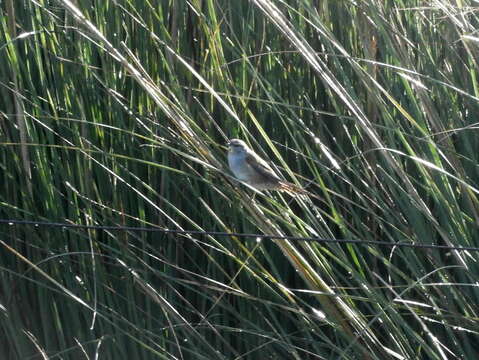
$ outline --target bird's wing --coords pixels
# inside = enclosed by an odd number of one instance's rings
[[[274,173],[273,169],[269,166],[267,162],[262,159],[258,156],[256,157],[250,153],[248,153],[245,159],[248,165],[255,169],[256,171],[271,181],[281,181],[281,179]]]

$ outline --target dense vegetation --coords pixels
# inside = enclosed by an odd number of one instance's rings
[[[365,0],[237,0],[160,0],[6,0],[1,2],[0,131],[0,218],[80,224],[262,234],[269,237],[241,237],[0,224],[0,352],[8,359],[265,359],[476,359],[478,351],[479,277],[478,252],[376,245],[281,241],[272,237],[281,235],[384,242],[388,244],[426,244],[456,246],[479,246],[479,203],[478,138],[479,93],[477,67],[479,59],[477,1]],[[243,139],[272,164],[285,179],[307,188],[315,196],[270,192],[258,193],[234,180],[227,167],[225,142],[232,137]]]

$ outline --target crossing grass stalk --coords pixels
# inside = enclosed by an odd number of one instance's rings
[[[477,14],[473,1],[370,0],[354,1],[246,1],[36,0],[7,1],[1,4],[0,129],[0,217],[94,225],[155,226],[165,228],[367,240],[401,243],[478,246],[479,207],[477,118],[479,94],[477,79]],[[0,347],[7,358],[23,358],[186,359],[469,359],[476,358],[479,303],[477,253],[283,241],[270,242],[208,236],[51,228],[0,225],[0,306],[2,313]],[[305,188],[316,197],[256,192],[235,181],[226,166],[225,142],[232,137],[244,139],[259,154],[273,163],[282,177]]]

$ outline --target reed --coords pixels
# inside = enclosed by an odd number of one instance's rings
[[[274,235],[372,240],[399,243],[478,246],[479,214],[477,115],[479,111],[477,13],[473,1],[278,1],[268,0],[230,1],[56,0],[7,0],[1,4],[0,129],[0,218],[67,222],[92,225],[147,226],[174,229],[258,233],[257,239],[108,231],[0,225],[0,308],[2,312],[0,347],[6,359],[38,359],[278,359],[472,359],[478,356],[478,253],[405,248],[279,241]],[[274,163],[284,178],[303,187],[316,196],[293,196],[282,193],[256,193],[235,181],[226,166],[225,142],[232,137],[244,139],[257,153]]]

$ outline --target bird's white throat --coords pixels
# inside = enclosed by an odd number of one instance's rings
[[[247,153],[244,151],[230,151],[228,154],[228,160],[229,166],[235,177],[242,181],[248,182],[250,176],[248,166],[244,165],[246,164],[245,160]]]

